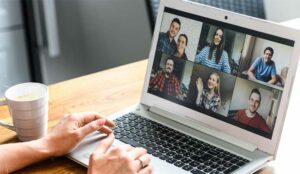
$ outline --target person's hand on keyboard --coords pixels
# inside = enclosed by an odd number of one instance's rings
[[[71,114],[65,115],[49,134],[42,138],[36,140],[25,142],[19,143],[15,143],[0,145],[0,173],[11,173],[30,164],[46,159],[50,157],[60,156],[64,155],[72,150],[84,137],[93,132],[98,131],[102,132],[106,134],[110,134],[112,135],[107,137],[113,137],[112,130],[108,129],[115,126],[113,122],[105,118],[94,112],[89,112],[87,113],[81,113]],[[110,172],[105,172],[107,174]],[[144,160],[147,162],[147,159]]]
[[[43,138],[46,142],[47,146],[52,154],[51,156],[59,156],[64,155],[71,151],[83,138],[91,133],[96,131],[100,131],[106,134],[112,133],[112,130],[109,129],[109,127],[115,127],[113,121],[106,119],[95,112],[86,112],[82,113],[76,113],[65,115],[60,121],[47,136]]]
[[[144,148],[135,148],[129,145],[118,146],[116,147],[111,147],[113,143],[114,139],[114,134],[109,134],[106,138],[102,140],[96,150],[92,153],[90,157],[89,164],[88,174],[146,174],[152,174],[153,168],[150,163],[150,156]]]

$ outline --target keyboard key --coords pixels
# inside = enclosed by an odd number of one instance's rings
[[[117,125],[113,130],[117,139],[135,147],[142,147],[148,150],[148,153],[178,167],[182,167],[184,170],[191,171],[191,173],[201,174],[205,172],[215,174],[223,174],[230,173],[249,162],[250,161],[227,151],[201,141],[155,122],[142,117],[134,113],[130,113],[116,119],[115,122]]]
[[[192,162],[188,164],[193,167],[196,167],[201,164],[197,162]]]
[[[246,163],[244,161],[240,161],[235,164],[238,166],[242,166]]]
[[[146,151],[152,151],[151,153],[153,153],[153,151],[152,150],[146,147],[145,147],[138,143],[125,137],[120,138],[119,140],[124,142],[125,143],[132,145],[134,147],[142,147],[146,149],[148,150]]]
[[[177,154],[173,156],[174,159],[179,160],[183,159],[184,157],[181,155]]]
[[[191,173],[194,174],[206,174],[206,173],[196,169],[194,170],[192,170]]]
[[[240,167],[234,166],[233,166],[229,168],[222,172],[225,174],[229,174],[233,172],[235,170],[239,168]]]
[[[222,171],[226,170],[227,168],[223,166],[220,166],[216,169],[221,172]]]
[[[188,158],[185,158],[181,160],[183,163],[190,163],[192,160]]]
[[[188,165],[185,165],[183,168],[184,170],[189,171],[193,169],[194,168]]]
[[[211,174],[222,174],[222,173],[216,170],[214,170],[209,173]]]
[[[165,160],[167,159],[167,156],[162,154],[162,155],[159,156],[160,159]]]
[[[162,155],[162,154],[158,152],[155,152],[151,154],[154,155],[152,156],[158,157]]]
[[[209,167],[207,167],[202,171],[209,173],[207,172],[211,172],[213,169]]]
[[[180,167],[184,166],[185,164],[185,163],[178,161],[174,163],[175,166]]]
[[[176,162],[177,160],[173,158],[170,158],[166,160],[167,162],[172,164]]]

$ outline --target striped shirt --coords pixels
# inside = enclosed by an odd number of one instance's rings
[[[212,56],[213,54],[212,59],[210,59],[208,58],[209,54],[209,51],[210,47],[209,46],[205,46],[196,57],[195,60],[196,63],[204,65],[208,67],[213,68],[226,73],[230,73],[231,72],[231,68],[230,68],[228,55],[226,51],[224,49],[221,56],[221,58],[218,64],[217,65],[216,60],[215,53],[216,55],[216,50],[214,50]]]

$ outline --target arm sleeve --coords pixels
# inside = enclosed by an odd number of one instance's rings
[[[274,61],[272,65],[271,76],[275,76],[276,74],[276,69]]]
[[[223,59],[221,71],[225,72],[226,73],[231,73],[231,68],[229,64],[229,59],[228,55],[226,51],[223,51],[222,55]]]
[[[256,69],[259,63],[260,57],[256,58],[256,59],[251,66],[254,70]]]
[[[206,47],[204,47],[196,57],[195,59],[195,63],[202,64],[202,63],[205,58],[205,54],[206,50],[205,52]]]

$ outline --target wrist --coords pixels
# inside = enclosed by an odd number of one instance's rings
[[[54,146],[50,144],[52,144],[51,141],[47,135],[46,137],[40,138],[42,139],[35,140],[38,147],[38,151],[39,149],[40,153],[43,153],[46,157],[50,158],[48,157],[52,157],[56,156],[55,153],[56,155],[55,151],[55,147],[52,147]]]

